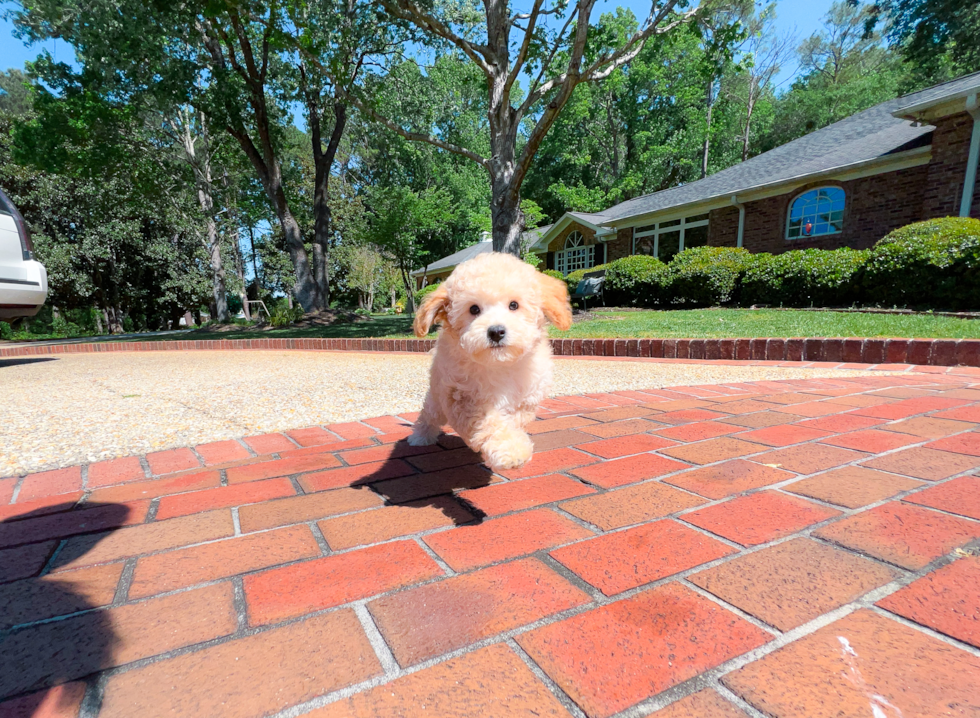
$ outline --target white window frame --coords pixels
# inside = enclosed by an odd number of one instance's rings
[[[633,238],[631,254],[637,254],[637,241],[651,236],[654,238],[653,257],[659,257],[659,235],[680,231],[679,252],[684,251],[685,247],[684,241],[685,239],[686,229],[708,226],[710,219],[692,220],[686,217],[681,219],[680,224],[672,224],[679,219],[675,217],[660,222],[640,225],[646,227],[653,225],[653,229],[638,232],[639,227],[633,227]],[[669,222],[671,226],[663,226]]]
[[[794,241],[834,235],[842,233],[844,216],[846,211],[847,195],[846,191],[842,187],[835,185],[825,185],[808,189],[795,195],[789,203],[787,211],[784,236],[787,241]],[[841,215],[839,221],[840,225],[840,229],[824,232],[809,234],[802,233],[802,224],[801,227],[801,235],[793,237],[790,236],[790,224],[793,212],[794,205],[806,195],[823,189],[829,189],[836,190],[842,193],[844,204],[839,211]],[[827,221],[828,226],[833,227],[831,219]],[[808,215],[803,215],[800,220],[804,219]],[[815,209],[814,215],[819,214]],[[819,199],[817,206],[819,209]],[[830,214],[834,214],[833,210]]]
[[[581,232],[576,230],[570,233],[566,238],[563,250],[556,252],[555,263],[556,270],[567,276],[570,272],[582,269],[589,269],[594,266],[595,252],[595,245],[584,245],[585,239]]]

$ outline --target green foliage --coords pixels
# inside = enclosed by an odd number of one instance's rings
[[[536,254],[528,250],[523,254],[522,259],[525,263],[529,264],[533,267],[538,268],[542,263],[542,259]]]
[[[757,149],[768,150],[838,121],[858,112],[897,96],[904,72],[899,56],[890,49],[883,46],[879,33],[865,34],[866,25],[873,16],[872,6],[840,0],[833,4],[824,21],[824,27],[802,42],[797,50],[802,71],[789,90],[781,95],[775,103],[772,129]]]
[[[564,281],[565,278],[560,271],[554,270],[545,269],[540,271],[544,274],[548,276],[554,278]]]
[[[303,315],[302,307],[296,306],[290,309],[287,304],[283,303],[274,309],[269,320],[270,324],[275,327],[283,327],[288,326],[297,320]]]
[[[416,305],[420,305],[424,298],[436,290],[441,283],[442,282],[436,282],[428,285],[417,291],[415,295]]]
[[[736,248],[703,246],[685,250],[677,254],[669,264],[669,292],[672,303],[690,306],[714,306],[730,304],[736,301],[742,277],[754,261],[752,254],[744,249]]]
[[[606,304],[618,306],[640,306],[649,307],[658,305],[664,301],[664,294],[668,281],[667,266],[657,258],[645,255],[634,255],[619,259],[607,264],[603,291]]]
[[[980,309],[980,219],[948,217],[912,224],[893,231],[872,248],[862,277],[862,290],[865,302],[888,307],[895,306],[929,307],[939,309]]]
[[[0,321],[0,340],[11,340],[13,336],[13,330],[10,324],[4,321]]]
[[[831,251],[817,249],[795,250],[776,255],[758,254],[742,279],[740,300],[743,305],[761,304],[790,307],[832,307],[847,306],[858,300],[858,282],[869,253],[846,248]]]

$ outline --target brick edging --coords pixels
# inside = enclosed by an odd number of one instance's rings
[[[551,339],[554,353],[559,356],[596,356],[709,360],[826,362],[876,364],[899,364],[980,367],[980,340],[967,339],[761,338],[713,339],[651,339]],[[295,339],[210,340],[191,340],[148,342],[105,342],[0,348],[0,358],[62,354],[137,351],[242,350],[292,350],[327,351],[428,352],[435,346],[435,339],[333,339],[299,338]]]

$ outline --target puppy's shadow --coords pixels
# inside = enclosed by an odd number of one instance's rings
[[[418,508],[430,507],[438,509],[457,526],[479,524],[486,518],[486,514],[457,492],[489,486],[493,479],[492,473],[481,461],[479,455],[467,448],[458,436],[442,434],[437,444],[430,447],[411,447],[404,438],[392,445],[391,457],[384,461],[369,475],[359,479],[350,485],[354,488],[371,490],[382,498],[386,506],[402,506]]]
[[[72,559],[79,558],[112,532],[113,527],[123,526],[131,509],[121,504],[92,504],[77,510],[74,503],[65,503],[10,517],[0,523],[0,672],[0,701],[17,698],[9,704],[13,715],[27,717],[61,715],[80,700],[86,685],[96,681],[100,671],[113,665],[113,656],[119,638],[106,611],[93,610],[112,602],[112,597],[100,588],[101,598],[94,601],[90,584],[92,571],[41,574],[42,568],[51,561],[59,541],[45,538],[54,527],[75,521],[89,521],[102,527],[100,533],[69,538]],[[0,707],[0,715],[9,715]]]

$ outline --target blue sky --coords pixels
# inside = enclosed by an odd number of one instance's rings
[[[777,26],[781,33],[795,32],[800,40],[808,36],[820,26],[822,18],[830,8],[833,0],[777,0]],[[13,35],[13,24],[8,20],[0,18],[0,69],[7,69],[13,67],[21,68],[26,61],[32,60],[45,48],[59,60],[65,60],[73,57],[72,49],[63,42],[51,41],[27,47]],[[649,9],[648,0],[601,0],[597,7],[596,13],[609,11],[618,6],[630,7],[638,17],[643,17]],[[776,82],[783,82],[792,78],[797,68],[793,65],[782,70]],[[0,8],[7,11],[11,4],[0,1]]]

